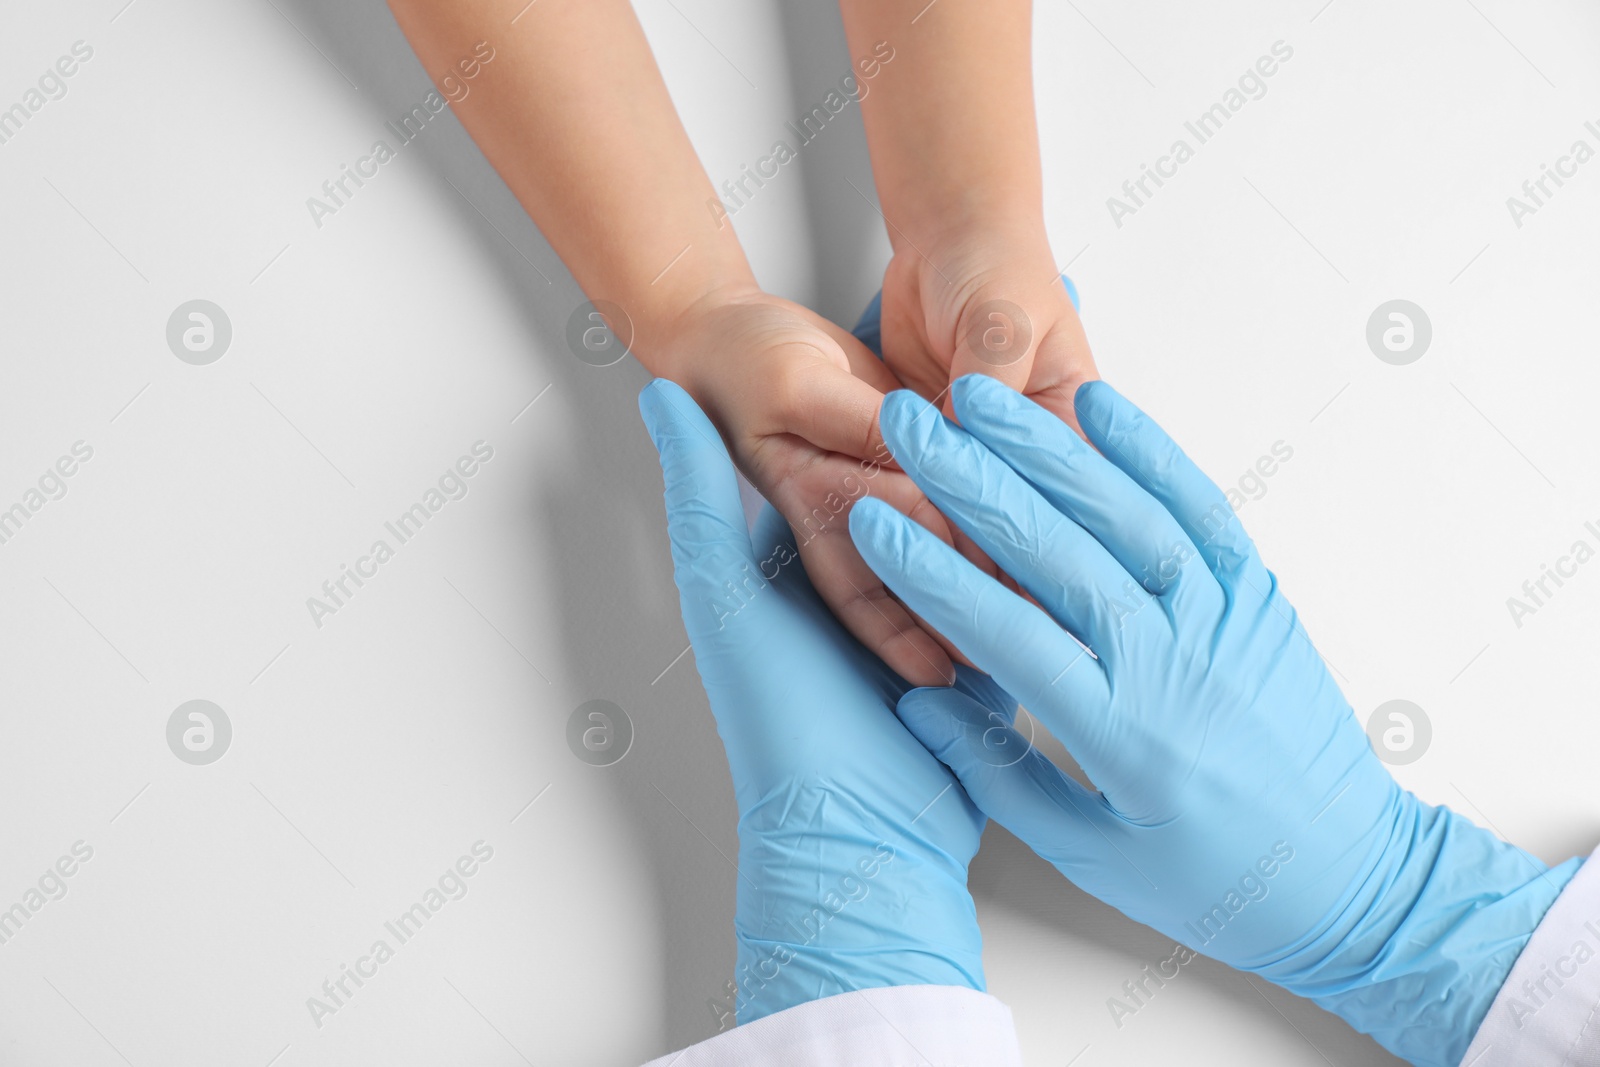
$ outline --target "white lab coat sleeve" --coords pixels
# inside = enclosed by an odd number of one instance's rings
[[[880,988],[843,993],[796,1006],[733,1029],[678,1052],[651,1061],[644,1067],[850,1067],[856,1065],[926,1064],[932,1067],[1021,1067],[1022,1062],[1010,1009],[994,997],[963,987],[921,985]]]
[[[1524,947],[1461,1062],[1464,1067],[1600,1067],[1600,851],[1595,850],[1557,898]]]

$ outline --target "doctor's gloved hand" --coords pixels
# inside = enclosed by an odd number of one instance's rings
[[[863,555],[898,596],[1035,714],[1065,745],[1093,786],[1087,789],[962,693],[914,690],[898,706],[902,720],[957,776],[974,801],[1080,887],[1191,948],[1310,998],[1415,1064],[1456,1066],[1529,935],[1579,865],[1575,859],[1553,869],[1447,809],[1424,803],[1395,784],[1224,496],[1153,421],[1101,381],[1077,391],[1076,413],[1089,445],[1049,412],[987,377],[970,376],[954,384],[956,426],[908,391],[889,395],[879,419],[892,454],[938,508],[1038,602],[1015,595],[888,507],[863,500],[851,515],[851,530]]]
[[[672,553],[684,622],[727,756],[739,810],[734,1003],[739,1024],[830,995],[891,985],[941,985],[983,990],[979,931],[965,878],[985,820],[947,769],[898,721],[894,707],[909,685],[846,632],[812,588],[796,552],[790,527],[768,506],[751,533],[746,527],[733,467],[717,430],[682,388],[659,378],[642,391],[639,408],[661,457]],[[1016,706],[988,679],[961,667],[956,688],[1008,723]]]

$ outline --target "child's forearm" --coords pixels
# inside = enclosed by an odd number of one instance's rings
[[[389,0],[392,11],[431,76],[441,80],[482,41],[493,49],[494,60],[480,66],[469,93],[454,106],[456,114],[591,300],[615,302],[628,314],[634,333],[633,353],[655,374],[676,377],[678,368],[658,366],[656,339],[665,335],[675,317],[712,294],[754,286],[749,267],[732,227],[720,227],[707,206],[716,196],[687,138],[629,0],[415,0]]]
[[[839,0],[853,55],[869,51],[875,42],[888,41],[895,49],[896,59],[861,102],[877,188],[896,251],[906,244],[935,243],[947,231],[995,224],[1010,229],[1021,223],[1042,227],[1042,187],[1032,84],[1030,0],[986,0],[982,3],[934,2],[926,0]]]
[[[631,351],[651,373],[682,385],[718,427],[743,472],[798,532],[796,549],[819,595],[862,643],[915,685],[948,684],[955,674],[947,653],[885,590],[852,547],[844,517],[851,502],[865,492],[885,498],[935,530],[943,523],[909,478],[885,467],[875,423],[883,392],[893,387],[894,377],[856,338],[804,308],[760,292],[720,202],[695,155],[628,0],[388,0],[427,70],[442,81],[462,56],[476,54],[479,42],[496,50],[457,105],[457,114],[592,301],[619,304],[632,328]],[[621,325],[602,307],[614,331]]]

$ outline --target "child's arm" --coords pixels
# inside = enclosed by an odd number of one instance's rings
[[[883,284],[883,344],[885,360],[906,385],[942,402],[949,383],[966,372],[995,376],[1072,422],[1075,386],[1099,375],[1045,235],[1039,148],[1034,108],[1030,0],[991,0],[980,4],[918,0],[840,0],[852,55],[868,55],[882,41],[895,51],[861,103],[874,172],[894,254]]]
[[[949,539],[944,522],[903,474],[858,461],[883,458],[875,422],[882,391],[896,385],[891,374],[849,334],[798,306],[761,292],[731,226],[709,208],[717,199],[672,105],[641,28],[625,0],[389,0],[395,16],[430,74],[441,80],[483,43],[495,51],[492,61],[481,66],[455,112],[592,301],[618,305],[629,321],[609,324],[619,333],[632,329],[631,351],[650,372],[683,385],[717,423],[744,473],[792,524],[809,577],[822,597],[857,638],[915,684],[939,684],[954,677],[950,659],[862,562],[847,534],[847,507],[864,492],[881,496]],[[729,602],[706,610],[738,611],[742,598],[761,594],[761,578],[729,573]]]
[[[655,358],[666,323],[685,308],[718,289],[756,287],[733,229],[718,227],[702,204],[715,195],[690,145],[628,0],[542,0],[523,10],[525,0],[390,0],[391,9],[429,74],[437,80],[451,74],[481,41],[493,49],[494,60],[481,66],[468,95],[452,108],[591,300],[616,302],[632,317],[637,354],[653,373],[668,374]],[[671,269],[661,273],[684,248],[690,249]]]

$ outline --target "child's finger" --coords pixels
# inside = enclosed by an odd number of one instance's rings
[[[823,322],[823,328],[838,343],[848,359],[850,373],[883,394],[903,386],[883,362],[859,336],[844,330],[832,322]]]
[[[820,597],[852,635],[905,680],[916,686],[944,686],[952,684],[956,673],[950,658],[928,630],[924,629],[868,566],[855,547],[845,523],[837,523],[807,540],[791,518],[808,578]]]
[[[958,321],[952,356],[949,381],[954,381],[967,374],[981,374],[995,378],[1018,392],[1024,391],[1030,379],[1041,334],[1041,324],[1019,303],[996,296],[987,296],[981,292],[963,311]],[[939,404],[947,413],[952,409],[947,396],[940,398]]]
[[[831,364],[818,360],[794,364],[793,377],[776,388],[776,415],[782,431],[802,438],[818,448],[894,469],[895,464],[882,438],[878,423],[878,412],[884,395],[878,388]],[[898,388],[890,375],[890,388]]]

